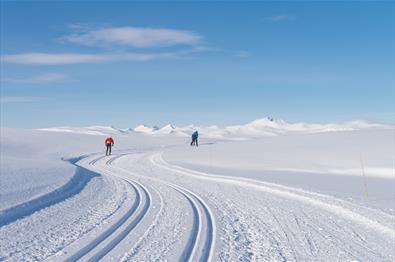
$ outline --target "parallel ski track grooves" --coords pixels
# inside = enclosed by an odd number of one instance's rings
[[[212,261],[213,254],[214,250],[215,238],[215,227],[213,215],[208,206],[199,196],[187,189],[181,186],[155,178],[149,177],[147,178],[159,182],[168,186],[172,188],[185,197],[191,206],[193,213],[193,223],[190,237],[183,252],[181,256],[180,261]],[[197,251],[201,236],[203,233],[203,218],[206,224],[206,237],[204,240],[204,244],[199,259],[195,258],[197,255]],[[126,169],[119,167],[115,167],[125,172],[135,176],[138,175]],[[119,158],[131,154],[124,154],[117,157]],[[108,164],[112,165],[113,160]],[[200,209],[204,210],[202,213]]]
[[[199,239],[202,231],[202,224],[201,217],[203,217],[199,210],[198,205],[200,205],[204,211],[204,215],[206,222],[206,237],[202,251],[199,261],[208,261],[210,256],[211,251],[213,242],[213,220],[207,207],[205,203],[196,195],[190,191],[183,188],[179,186],[174,185],[170,187],[172,187],[177,191],[184,195],[188,200],[191,205],[194,212],[194,224],[194,228],[197,227],[197,232],[191,237],[189,242],[186,247],[181,258],[182,261],[195,261],[193,258],[196,252],[198,241],[197,239]],[[183,257],[185,254],[185,258]],[[196,226],[195,224],[196,220]]]
[[[191,197],[182,191],[177,189],[173,187],[173,189],[174,189],[184,196],[188,201],[192,208],[193,214],[193,221],[191,233],[185,248],[181,256],[180,261],[190,261],[190,260],[196,249],[196,245],[199,233],[199,230],[201,226],[201,223],[199,217],[199,212],[197,206],[197,205]]]
[[[98,261],[102,258],[107,254],[127,236],[141,221],[146,214],[151,204],[151,197],[149,193],[145,187],[139,183],[130,179],[120,178],[127,182],[128,184],[132,186],[136,194],[136,198],[131,208],[115,223],[109,228],[76,253],[66,260],[67,262],[76,261],[82,258],[93,250],[104,241],[114,234],[114,232],[124,224],[136,211],[143,203],[143,193],[146,200],[142,209],[135,219],[129,223],[129,225],[104,247],[97,251],[94,256],[89,259],[89,261]],[[89,162],[89,166],[94,166],[97,162],[106,156],[102,156]],[[108,171],[104,170],[99,170],[107,175],[113,176]],[[115,157],[115,158],[108,160],[106,164],[107,164],[114,159],[120,156]]]

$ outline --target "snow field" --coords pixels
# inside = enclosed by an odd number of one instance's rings
[[[332,195],[324,190],[327,180],[322,180],[319,190],[311,184],[293,184],[291,177],[298,172],[289,172],[284,178],[288,182],[282,184],[267,180],[264,174],[273,172],[272,168],[293,168],[299,163],[317,177],[335,177],[338,181],[354,175],[342,174],[356,163],[348,155],[365,150],[366,166],[374,170],[392,169],[391,130],[371,130],[297,136],[275,137],[248,141],[230,142],[204,139],[199,148],[189,147],[182,137],[156,137],[126,134],[115,137],[116,146],[112,156],[103,156],[102,136],[55,132],[8,130],[2,138],[6,146],[2,148],[2,179],[7,186],[0,187],[1,196],[8,201],[0,209],[0,260],[15,261],[221,261],[393,261],[395,250],[394,214],[387,208],[378,208],[368,202],[362,204],[353,198]],[[372,170],[366,177],[393,182],[393,178],[387,174],[377,176]],[[78,144],[58,145],[59,140],[78,140]],[[48,147],[37,147],[36,141],[44,138],[48,141]],[[289,148],[297,149],[296,160],[289,156]],[[381,190],[390,193],[393,189],[388,182]],[[327,169],[341,169],[340,174],[328,173]],[[262,159],[258,155],[269,151],[273,156],[268,154]],[[22,196],[16,200],[12,197],[22,191]],[[48,178],[47,182],[39,179],[41,175]],[[20,184],[26,178],[30,185]],[[331,163],[338,155],[339,162]]]

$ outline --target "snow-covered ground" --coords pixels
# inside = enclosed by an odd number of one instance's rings
[[[61,128],[42,130],[1,129],[0,222],[0,260],[19,261],[47,260],[52,261],[236,261],[395,261],[394,167],[394,127],[357,122],[339,125],[317,125],[293,124],[265,119],[242,126],[202,128],[199,148],[189,146],[189,132],[197,127],[179,128],[170,125],[163,128],[139,127],[135,129],[117,129],[113,127]],[[112,156],[104,156],[104,134],[114,136],[115,144]]]

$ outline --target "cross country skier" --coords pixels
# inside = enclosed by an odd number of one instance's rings
[[[114,141],[112,137],[109,137],[105,139],[106,151],[106,156],[111,155],[111,147],[114,146]]]
[[[192,135],[192,141],[190,145],[192,146],[194,145],[198,146],[198,131],[195,131]]]

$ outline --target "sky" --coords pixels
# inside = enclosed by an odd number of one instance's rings
[[[1,127],[34,128],[64,126],[113,125],[119,127],[133,127],[139,124],[155,125],[176,124],[221,125],[240,124],[268,116],[292,122],[342,122],[357,119],[394,124],[395,120],[395,56],[394,17],[395,5],[393,1],[338,1],[328,2],[298,1],[264,2],[252,1],[148,2],[100,1],[1,1],[0,86]]]

